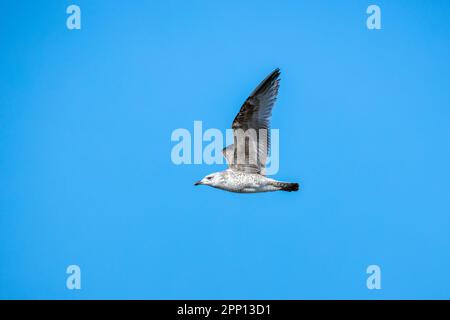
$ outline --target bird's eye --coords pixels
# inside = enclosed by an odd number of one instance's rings
[[[207,180],[211,180],[213,178],[211,177],[207,177]]]

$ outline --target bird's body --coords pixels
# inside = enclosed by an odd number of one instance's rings
[[[237,193],[256,193],[274,191],[282,190],[289,191],[294,191],[298,190],[298,185],[290,183],[280,182],[262,175],[254,173],[247,173],[236,170],[229,169],[212,174],[211,182],[210,186],[220,189]],[[201,184],[207,184],[206,182]]]
[[[241,193],[256,193],[282,190],[283,191],[297,191],[300,186],[296,183],[281,182],[266,177],[264,173],[266,161],[270,145],[270,131],[269,133],[271,113],[278,93],[280,72],[278,68],[262,81],[247,99],[241,108],[234,120],[232,126],[234,138],[234,143],[223,149],[223,154],[227,161],[229,168],[223,171],[214,173],[207,176],[194,185],[208,185],[220,189],[232,192]]]

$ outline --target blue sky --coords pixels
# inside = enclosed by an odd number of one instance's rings
[[[71,1],[1,1],[0,10],[1,51],[0,56],[0,298],[89,299],[95,298],[156,299],[314,299],[450,298],[450,148],[450,3],[444,0],[428,1],[151,1],[120,2],[75,0]],[[204,128],[227,129],[248,93],[276,66],[282,69],[280,94],[272,119],[273,128],[280,129],[280,169],[276,179],[301,182],[300,193],[233,194],[206,187],[193,187],[193,183],[208,173],[224,169],[219,165],[174,165],[171,160],[171,132],[179,127],[192,130],[194,120],[202,120]],[[366,7],[375,2],[382,11],[382,30],[366,29]],[[73,263],[81,267],[82,290],[67,290],[65,269]],[[71,4],[79,4],[82,14],[81,30],[66,29],[66,7]],[[382,290],[366,289],[366,267],[373,264],[381,266]]]

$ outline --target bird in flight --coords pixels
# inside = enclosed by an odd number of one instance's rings
[[[269,178],[265,176],[265,167],[266,161],[270,147],[270,121],[273,107],[277,97],[280,79],[280,70],[277,68],[264,79],[249,96],[242,106],[232,124],[234,143],[224,148],[222,152],[228,164],[228,169],[208,175],[201,180],[195,183],[195,185],[206,185],[227,191],[239,193],[253,193],[275,191],[298,191],[299,187],[298,183],[293,183],[277,181]]]

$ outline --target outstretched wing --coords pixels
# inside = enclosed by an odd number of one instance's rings
[[[223,153],[231,169],[254,173],[264,174],[264,170],[270,147],[270,121],[274,104],[278,95],[280,70],[277,68],[260,83],[243,104],[232,125],[234,140],[234,144],[223,149]]]

